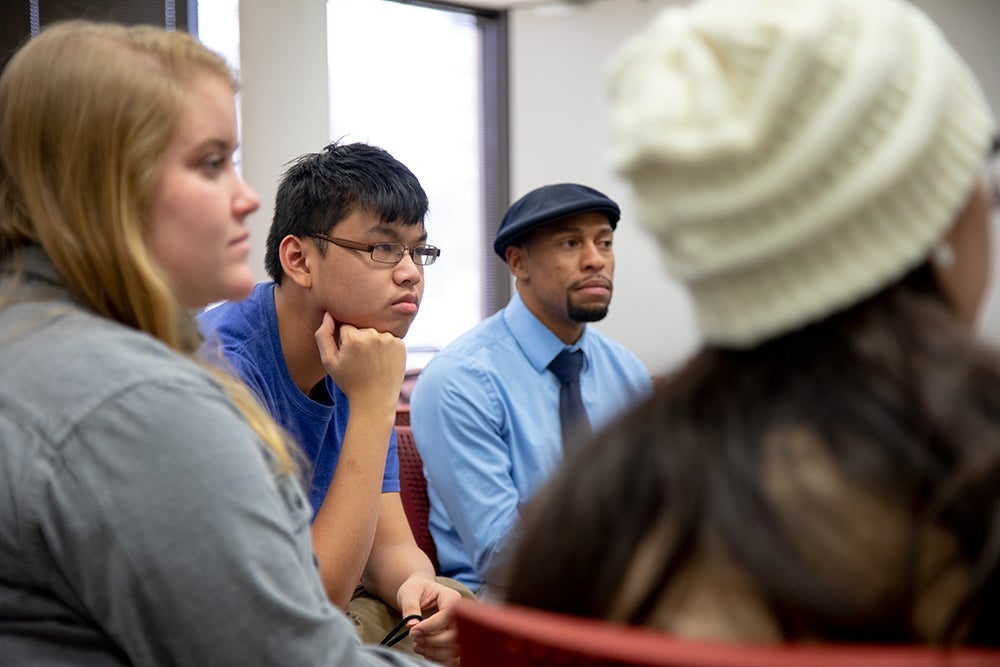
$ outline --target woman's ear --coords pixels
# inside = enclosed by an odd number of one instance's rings
[[[931,254],[931,263],[940,282],[952,303],[961,321],[971,328],[976,326],[984,298],[991,279],[992,267],[992,242],[990,230],[990,220],[992,209],[992,190],[984,179],[977,186],[953,224]]]
[[[318,253],[315,245],[306,242],[301,238],[294,235],[288,235],[281,240],[278,253],[284,274],[299,286],[305,288],[311,287],[312,277],[311,265]]]

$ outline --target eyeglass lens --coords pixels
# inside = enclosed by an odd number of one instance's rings
[[[402,260],[403,256],[406,251],[406,246],[396,243],[381,243],[375,244],[372,248],[372,257],[375,261],[387,263],[397,263]],[[433,263],[440,254],[440,250],[434,246],[426,245],[418,245],[410,249],[411,258],[417,265],[428,265]]]

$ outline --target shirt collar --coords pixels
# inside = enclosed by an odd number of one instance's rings
[[[537,372],[543,372],[552,360],[565,349],[572,351],[579,349],[586,350],[589,328],[585,326],[583,333],[574,345],[566,345],[531,312],[516,291],[503,312],[504,321],[518,345]],[[585,369],[589,363],[585,356]]]
[[[0,270],[8,272],[14,272],[21,270],[40,279],[50,283],[63,284],[56,268],[42,248],[37,245],[29,245],[18,249],[14,252],[8,254],[0,263]]]

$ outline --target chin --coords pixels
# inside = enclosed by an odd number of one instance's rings
[[[228,294],[225,300],[235,301],[239,301],[248,297],[253,290],[256,283],[255,278],[248,269],[245,273],[235,277],[228,283],[225,290]]]
[[[572,321],[580,323],[594,322],[599,321],[605,318],[609,311],[608,305],[594,305],[584,306],[576,305],[569,309],[569,316]]]
[[[409,329],[408,325],[404,327],[390,327],[384,330],[384,332],[389,333],[398,338],[403,340]]]
[[[408,332],[412,324],[412,320],[410,321],[395,327],[390,327],[385,330],[398,338],[403,339]]]
[[[254,283],[250,283],[243,283],[226,286],[214,291],[212,294],[203,294],[200,299],[196,299],[200,302],[192,306],[189,302],[188,307],[199,308],[206,306],[206,305],[228,301],[242,301],[250,295],[254,287]]]

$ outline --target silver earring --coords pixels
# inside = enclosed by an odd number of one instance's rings
[[[938,268],[945,269],[951,268],[955,262],[955,255],[954,250],[948,242],[944,241],[940,241],[933,249],[931,255],[932,260]]]

